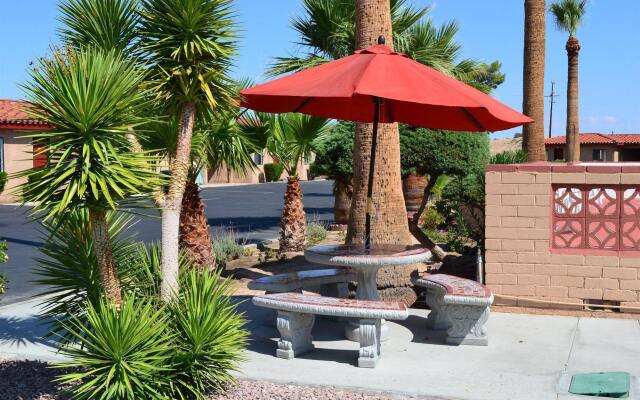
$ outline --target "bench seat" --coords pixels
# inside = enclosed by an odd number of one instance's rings
[[[380,356],[380,347],[381,319],[402,320],[408,318],[408,310],[405,304],[398,302],[390,302],[346,299],[296,293],[277,293],[257,296],[253,297],[253,303],[258,306],[277,310],[277,327],[281,336],[276,353],[277,358],[290,359],[314,349],[312,341],[311,330],[315,321],[315,315],[321,315],[342,317],[358,319],[360,328],[360,346],[358,362],[359,367],[372,368],[376,366]]]
[[[316,286],[345,284],[356,279],[356,275],[348,269],[321,269],[319,270],[311,270],[294,272],[262,277],[249,282],[248,288],[254,290],[263,290],[267,293],[278,293],[300,291],[305,288]],[[346,293],[341,293],[347,291],[346,286],[341,290],[336,289],[336,296],[341,295],[346,296]]]
[[[414,284],[426,288],[426,302],[432,310],[427,319],[427,327],[434,330],[447,330],[446,342],[450,344],[481,345],[488,345],[488,337],[484,325],[490,316],[490,306],[493,302],[493,295],[489,288],[475,281],[444,274],[422,275]]]

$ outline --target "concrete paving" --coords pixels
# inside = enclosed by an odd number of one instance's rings
[[[389,322],[390,339],[383,343],[381,361],[376,369],[356,368],[358,344],[344,339],[341,324],[318,317],[313,332],[316,350],[293,360],[285,360],[274,357],[278,335],[270,311],[253,307],[250,301],[244,301],[240,306],[250,320],[248,328],[252,333],[246,361],[241,366],[238,378],[317,386],[331,386],[448,399],[501,400],[574,399],[578,397],[559,394],[563,374],[578,372],[624,371],[640,377],[640,322],[636,320],[623,320],[516,314],[492,313],[487,326],[491,343],[486,347],[443,345],[443,333],[428,331],[423,327],[428,310],[412,309],[408,320],[397,323]],[[37,319],[36,299],[0,308],[0,357],[51,361],[60,359],[51,343],[40,338],[47,330]]]

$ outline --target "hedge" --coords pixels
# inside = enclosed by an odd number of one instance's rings
[[[277,163],[268,163],[264,164],[264,168],[265,180],[268,182],[274,182],[279,181],[282,174],[284,170],[284,165]]]

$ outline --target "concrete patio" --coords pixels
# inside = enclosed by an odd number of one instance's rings
[[[493,313],[487,325],[490,337],[489,347],[462,346],[456,347],[442,345],[442,333],[426,331],[423,327],[428,310],[411,310],[411,318],[400,323],[389,323],[390,339],[383,344],[382,359],[377,369],[356,368],[358,344],[344,340],[340,324],[318,317],[314,330],[316,350],[293,360],[284,360],[274,357],[277,333],[267,310],[254,307],[248,300],[241,307],[251,321],[248,327],[252,334],[246,360],[237,378],[307,385],[333,386],[447,399],[527,400],[585,398],[558,394],[558,387],[562,374],[569,372],[626,371],[640,377],[640,321],[497,313]],[[49,343],[39,337],[46,331],[37,321],[35,301],[0,308],[0,358],[23,358],[49,361],[60,360]],[[635,377],[635,392],[639,381]]]

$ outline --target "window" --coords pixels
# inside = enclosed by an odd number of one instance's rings
[[[606,159],[606,150],[604,149],[594,149],[592,152],[592,160],[595,161],[605,161]]]
[[[564,148],[562,147],[555,147],[553,150],[553,161],[558,160],[564,160]]]
[[[554,185],[553,204],[552,242],[553,249],[579,249],[621,251],[640,251],[640,186],[616,185],[608,186]]]
[[[315,154],[313,153],[308,153],[310,154],[306,154],[303,159],[303,163],[304,165],[308,165],[312,163],[315,159]]]
[[[252,154],[252,156],[253,162],[257,165],[263,165],[264,161],[263,159],[263,155],[262,150],[261,152],[257,152]]]
[[[4,160],[4,137],[1,137],[0,135],[0,172],[5,171]]]

